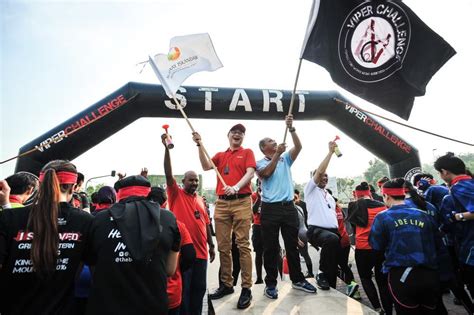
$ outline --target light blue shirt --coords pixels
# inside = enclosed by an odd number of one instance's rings
[[[294,186],[290,168],[294,161],[291,158],[289,152],[285,152],[280,158],[274,171],[270,177],[262,179],[262,201],[267,203],[291,201],[294,197]],[[257,172],[262,170],[271,162],[267,157],[257,162]]]

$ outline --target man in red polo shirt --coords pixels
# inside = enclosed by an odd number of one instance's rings
[[[196,192],[199,185],[199,179],[197,174],[193,171],[187,171],[182,182],[183,188],[179,187],[173,176],[169,151],[164,140],[163,144],[165,148],[164,165],[167,186],[168,202],[169,209],[175,214],[176,218],[184,224],[190,233],[196,252],[196,259],[191,268],[182,274],[183,284],[183,299],[181,305],[181,313],[186,314],[202,314],[202,303],[207,287],[207,268],[208,250],[207,244],[209,244],[209,254],[211,263],[215,257],[214,246],[209,225],[210,222],[203,199]]]
[[[228,133],[229,148],[225,151],[217,153],[212,160],[227,186],[224,186],[218,179],[216,190],[218,197],[214,213],[216,235],[220,257],[221,279],[223,283],[214,293],[210,295],[211,299],[218,299],[234,292],[233,286],[231,244],[231,233],[235,233],[237,245],[239,249],[242,281],[242,290],[237,305],[239,309],[247,308],[250,304],[252,297],[251,293],[252,279],[252,262],[249,235],[252,217],[251,202],[251,189],[250,182],[255,172],[256,164],[253,150],[241,148],[245,133],[245,127],[241,124],[237,124],[230,129]],[[201,138],[198,133],[194,133],[193,138],[199,149],[200,162],[204,170],[210,170],[213,166],[206,156],[201,143]]]

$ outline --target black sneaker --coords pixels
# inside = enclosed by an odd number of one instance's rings
[[[329,290],[330,288],[330,286],[324,274],[323,273],[319,273],[316,277],[316,281],[318,288],[320,288],[322,290]]]
[[[242,288],[242,290],[237,304],[237,308],[240,309],[244,309],[250,306],[252,298],[251,291],[250,289],[246,288]]]
[[[224,285],[222,285],[213,293],[209,295],[210,299],[215,300],[219,299],[227,295],[234,293],[234,291],[233,287],[227,287]]]
[[[254,283],[257,284],[262,284],[263,283],[263,279],[261,278],[257,278],[256,282]]]

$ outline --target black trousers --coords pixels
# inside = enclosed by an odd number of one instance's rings
[[[392,315],[393,304],[388,287],[387,276],[382,273],[382,266],[385,259],[383,252],[370,249],[355,249],[355,258],[358,272],[363,288],[366,293],[369,300],[374,308],[376,309],[381,307],[380,301],[381,299],[383,308],[388,315]],[[372,270],[374,270],[376,283],[378,288],[379,293],[378,295],[377,290],[372,278]],[[380,294],[380,300],[378,299]]]
[[[261,219],[264,253],[263,261],[266,273],[265,282],[268,287],[275,287],[277,283],[279,256],[279,235],[280,229],[283,238],[286,252],[286,256],[288,264],[290,278],[293,283],[299,282],[304,280],[304,276],[301,271],[301,267],[299,259],[298,244],[298,229],[299,223],[297,215],[297,211],[292,202],[288,203],[268,203],[262,202],[261,213]]]
[[[338,266],[340,270],[340,279],[346,283],[346,284],[350,284],[354,280],[354,276],[352,271],[348,264],[349,255],[351,247],[349,244],[348,246],[339,248],[338,257]]]
[[[438,314],[437,305],[441,294],[439,280],[439,275],[437,271],[415,266],[407,275],[407,268],[403,267],[398,267],[390,269],[388,276],[388,281],[390,292],[395,303],[395,307],[397,314]]]
[[[309,225],[307,235],[309,243],[315,247],[320,247],[321,249],[319,269],[325,276],[331,287],[336,288],[338,260],[338,254],[340,246],[340,238],[337,228],[332,229],[322,228],[317,226]]]
[[[304,258],[307,268],[309,274],[313,274],[313,267],[311,258],[308,251],[308,245],[309,244],[305,243],[304,247],[300,247],[298,248],[300,255]]]
[[[257,279],[258,280],[262,279],[263,253],[263,246],[262,229],[261,225],[253,224],[252,227],[252,244],[254,249],[255,255],[255,267],[256,271]]]

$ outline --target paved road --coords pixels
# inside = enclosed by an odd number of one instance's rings
[[[292,289],[287,275],[285,279],[278,284],[279,292],[279,299],[275,300],[270,300],[263,295],[264,284],[254,285],[252,289],[253,301],[252,306],[245,310],[237,310],[236,305],[240,292],[240,286],[235,287],[236,292],[220,300],[212,301],[217,314],[256,314],[260,315],[265,314],[314,314],[314,313],[335,315],[340,314],[376,314],[372,309],[369,301],[362,288],[360,290],[362,299],[358,301],[350,298],[345,295],[346,287],[342,281],[338,280],[337,290],[323,291],[319,289],[317,294],[313,295]],[[211,291],[218,286],[217,276],[219,265],[218,254],[215,261],[208,268],[208,286]],[[449,313],[456,315],[466,314],[465,309],[453,303],[453,297],[450,293],[443,296],[444,301]],[[314,267],[317,268],[319,260],[319,254],[314,248],[310,247],[309,252],[312,258]],[[358,283],[360,282],[352,251],[348,262],[353,264],[352,270]],[[306,265],[302,259],[302,270],[306,273]],[[315,284],[314,279],[308,279],[311,283]],[[256,278],[255,271],[252,278]]]

